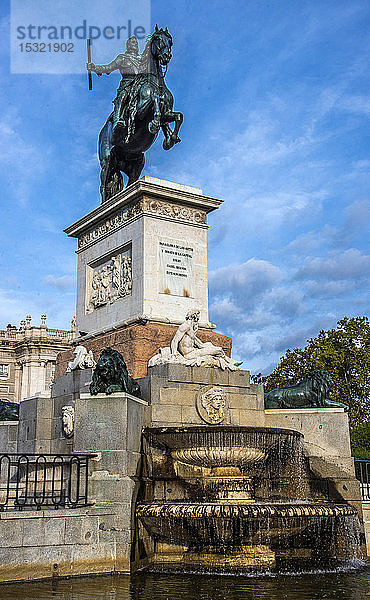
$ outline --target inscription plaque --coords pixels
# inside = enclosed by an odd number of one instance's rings
[[[194,257],[194,248],[183,243],[169,240],[163,241],[159,240],[159,263],[160,267],[159,282],[159,293],[185,297],[194,297],[194,269],[193,265]]]

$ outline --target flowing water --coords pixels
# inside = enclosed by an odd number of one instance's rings
[[[368,600],[370,596],[370,565],[357,562],[335,572],[324,572],[318,571],[302,574],[296,574],[253,576],[207,576],[199,574],[185,574],[143,573],[132,576],[109,576],[85,578],[77,578],[44,582],[11,584],[0,586],[0,600],[184,600]]]

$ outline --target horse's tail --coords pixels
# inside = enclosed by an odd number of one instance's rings
[[[106,122],[101,130],[99,134],[98,143],[98,155],[101,166],[105,162],[109,155],[112,148],[112,142],[111,144],[112,136],[112,131],[113,111],[109,116]]]

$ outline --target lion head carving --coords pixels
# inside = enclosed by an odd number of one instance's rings
[[[140,389],[138,383],[129,376],[126,364],[123,357],[118,351],[111,348],[106,348],[102,352],[94,370],[92,380],[90,387],[90,394],[95,395],[102,393],[109,395],[115,392],[125,392],[140,397]]]
[[[312,392],[317,398],[318,405],[325,405],[321,403],[323,403],[331,392],[334,384],[332,379],[327,371],[323,369],[316,369],[307,376],[301,380],[302,382],[307,381],[311,388]]]

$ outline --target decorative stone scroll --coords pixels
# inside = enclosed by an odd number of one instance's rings
[[[119,299],[131,294],[132,290],[132,262],[131,257],[126,253],[122,253],[112,257],[108,261],[94,270],[92,277],[86,308],[86,313],[91,313],[97,308],[114,302]]]
[[[196,402],[196,407],[199,415],[206,423],[216,425],[224,421],[225,415],[224,409],[226,405],[226,395],[222,388],[216,387],[211,387],[208,391],[198,396]]]
[[[62,407],[62,427],[63,433],[66,438],[70,438],[73,436],[74,432],[75,409],[72,405],[67,405]]]
[[[81,249],[100,239],[100,238],[117,229],[130,220],[142,214],[147,214],[155,216],[162,216],[168,219],[177,220],[202,225],[206,225],[206,211],[178,205],[178,204],[145,198],[132,205],[119,210],[119,211],[100,225],[79,238],[78,244],[78,248]]]
[[[162,216],[176,220],[180,220],[197,224],[206,224],[206,212],[201,210],[182,206],[173,203],[156,200],[143,199],[143,212],[146,212],[150,214]]]

